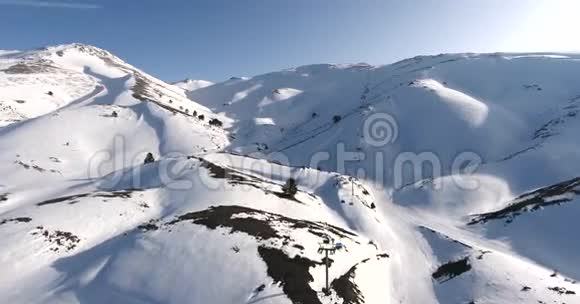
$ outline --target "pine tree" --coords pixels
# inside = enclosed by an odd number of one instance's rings
[[[148,153],[144,161],[144,165],[145,164],[151,163],[156,161],[155,160],[152,153]]]
[[[291,178],[289,178],[286,182],[284,186],[282,188],[283,193],[287,195],[288,196],[293,197],[298,191],[298,190],[295,179]]]

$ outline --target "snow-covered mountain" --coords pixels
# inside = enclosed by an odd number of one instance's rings
[[[173,83],[173,85],[177,86],[185,91],[193,91],[198,89],[207,87],[212,85],[215,83],[205,80],[184,79],[184,80]]]
[[[90,46],[73,43],[39,50],[0,52],[0,249],[0,302],[12,303],[444,303],[580,303],[580,243],[575,239],[580,213],[580,142],[576,133],[580,128],[580,54],[461,54],[417,57],[386,66],[352,65],[313,65],[247,78],[236,78],[207,86],[197,81],[167,84],[130,65],[106,51]],[[343,245],[327,260],[319,250],[326,239]],[[329,264],[329,290],[322,292],[326,283],[325,264]],[[289,190],[290,179],[296,181],[296,192]]]

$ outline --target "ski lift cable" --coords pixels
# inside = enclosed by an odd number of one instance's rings
[[[284,151],[308,141],[330,130],[336,123],[330,122],[319,126],[309,131],[300,132],[304,135],[308,136],[295,142],[278,149],[271,151],[274,152],[280,152]],[[399,87],[399,84],[381,92],[375,95],[371,98],[366,100],[365,108],[366,107],[385,101],[385,95]],[[363,109],[359,106],[341,115],[342,118],[347,118],[354,114],[362,112]],[[370,70],[366,70],[369,76],[369,81],[366,85],[370,84]],[[375,89],[379,85],[375,85],[372,89],[369,89],[369,92]],[[395,75],[388,78],[392,78],[401,75]],[[285,140],[278,142],[280,143],[285,142]]]

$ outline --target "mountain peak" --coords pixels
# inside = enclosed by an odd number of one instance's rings
[[[185,79],[170,85],[122,61],[106,51],[88,44],[72,43],[0,57],[0,124],[9,125],[0,129],[0,248],[0,303],[103,303],[256,303],[372,304],[391,303],[579,303],[580,249],[570,233],[580,230],[580,164],[579,160],[580,98],[578,57],[553,54],[450,54],[416,57],[390,65],[376,67],[366,64],[316,64],[213,84],[205,80]]]
[[[214,84],[213,82],[205,80],[199,80],[187,78],[185,79],[180,81],[174,82],[172,84],[186,91],[192,91],[210,86]]]

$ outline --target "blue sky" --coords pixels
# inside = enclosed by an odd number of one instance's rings
[[[107,49],[132,64],[169,82],[187,77],[217,81],[234,76],[249,76],[299,65],[315,63],[344,63],[367,62],[373,64],[384,64],[421,54],[435,54],[446,52],[541,51],[580,51],[580,19],[575,16],[580,10],[580,1],[572,0],[394,0],[390,1],[336,0],[213,0],[205,1],[183,0],[43,0],[0,0],[0,49],[26,49],[49,45],[74,42],[88,43]]]

